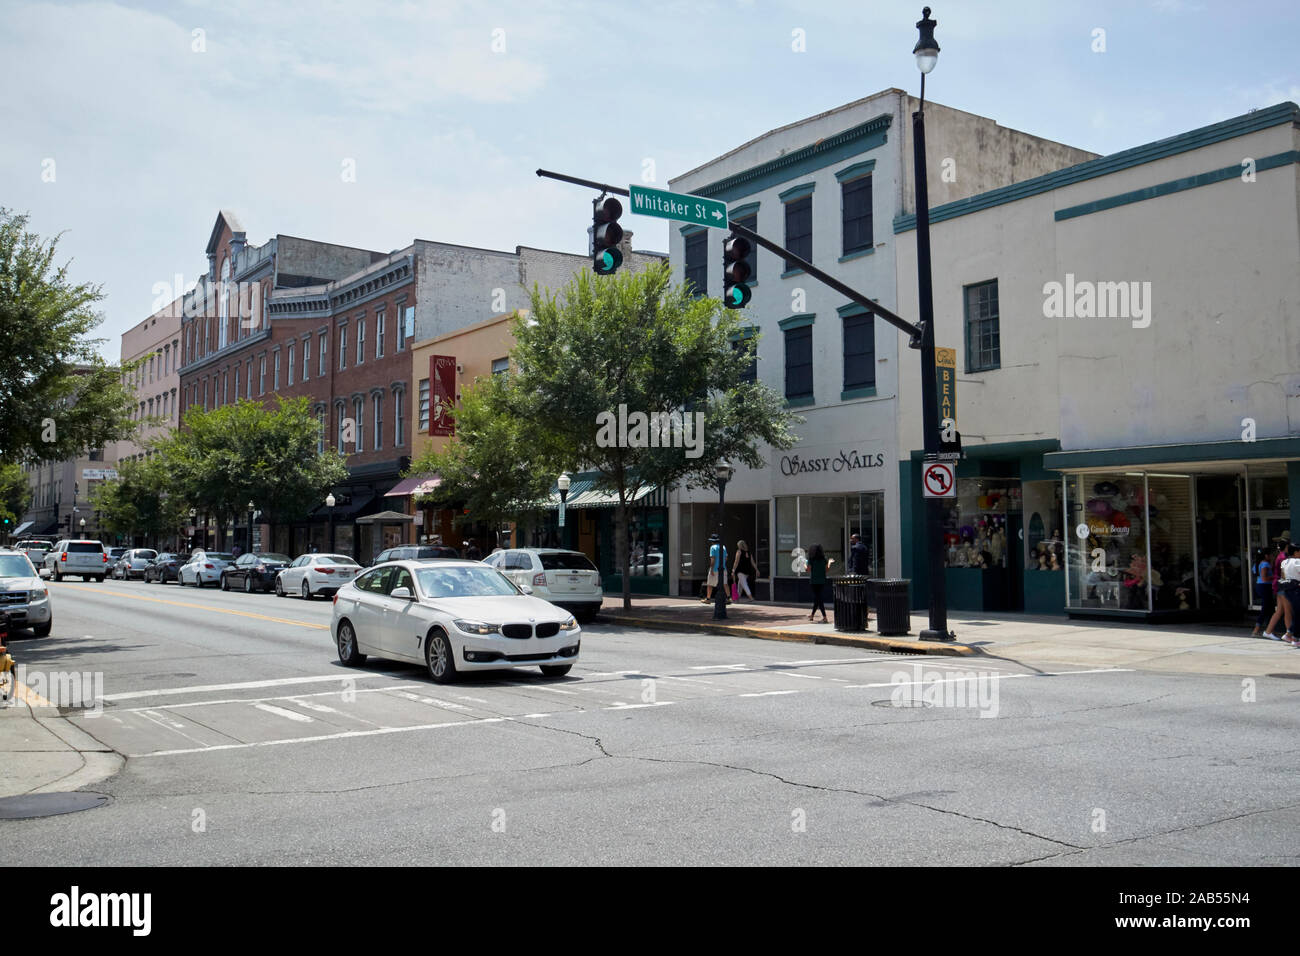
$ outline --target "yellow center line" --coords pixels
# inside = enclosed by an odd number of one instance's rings
[[[102,595],[187,608],[193,608],[216,613],[239,616],[272,622],[288,624],[313,629],[329,630],[329,625],[325,625],[282,618],[252,612],[220,608],[189,602],[131,594],[115,593],[110,589],[101,586],[77,585],[64,582],[58,584],[59,588],[81,589]]]
[[[26,685],[15,682],[16,684],[15,699],[24,701],[31,707],[55,707],[56,705],[42,696],[33,691]]]

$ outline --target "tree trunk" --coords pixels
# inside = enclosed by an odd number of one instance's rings
[[[630,552],[628,536],[628,507],[624,498],[624,490],[620,487],[620,498],[616,513],[616,547],[619,553],[618,566],[622,574],[623,607],[625,611],[631,611],[630,580]]]

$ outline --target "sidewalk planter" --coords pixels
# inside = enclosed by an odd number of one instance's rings
[[[882,636],[898,636],[907,635],[910,630],[910,579],[888,579],[874,578],[868,582],[877,611],[877,631]]]
[[[844,575],[833,581],[834,627],[837,631],[852,632],[861,632],[867,630],[869,614],[868,603],[868,578],[860,575]]]

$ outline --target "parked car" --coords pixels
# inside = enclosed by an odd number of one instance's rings
[[[107,549],[108,551],[110,564],[114,563],[127,553],[130,549],[126,547],[111,547]]]
[[[205,551],[200,549],[194,551],[188,561],[181,566],[178,572],[178,585],[183,586],[190,584],[200,588],[209,583],[215,585],[220,582],[223,570],[235,560],[233,554],[224,552]]]
[[[568,675],[579,654],[581,630],[575,616],[531,594],[496,570],[480,562],[460,561],[421,562],[405,560],[372,567],[339,590],[334,599],[330,629],[342,664],[360,667],[368,655],[423,664],[434,681],[447,684],[466,672],[537,665],[548,678]]]
[[[60,581],[68,574],[79,576],[84,580],[103,581],[109,569],[109,556],[102,543],[96,540],[84,539],[61,539],[44,558],[45,568],[55,581]]]
[[[530,587],[535,595],[573,612],[583,624],[593,620],[603,603],[603,584],[599,571],[586,555],[580,552],[560,549],[512,549],[492,553],[483,562],[499,570],[517,584]]]
[[[157,556],[157,552],[152,549],[131,549],[124,552],[112,565],[112,577],[119,579],[144,578],[145,571],[149,565]],[[112,557],[110,553],[110,562]]]
[[[222,591],[240,588],[248,594],[256,590],[269,591],[273,588],[277,573],[292,561],[287,555],[265,552],[249,552],[240,555],[233,563],[226,566],[220,578]]]
[[[388,549],[380,553],[370,565],[375,566],[389,561],[404,560],[413,560],[423,558],[437,558],[460,559],[460,554],[454,547],[435,545],[406,545]]]
[[[169,580],[179,580],[179,569],[186,560],[183,556],[172,553],[160,553],[146,566],[143,578],[146,583],[151,581],[165,584]]]
[[[22,551],[7,551],[0,554],[0,611],[7,612],[9,625],[13,630],[30,628],[37,637],[49,636],[52,626],[52,609],[47,587],[37,575],[35,567]]]
[[[306,600],[317,594],[327,595],[335,593],[362,570],[355,560],[348,556],[340,554],[323,554],[313,553],[300,556],[279,572],[275,579],[275,591],[278,596],[284,597],[291,593],[300,595]]]
[[[44,572],[44,558],[52,548],[52,544],[48,542],[27,541],[17,543],[16,550],[28,557],[40,577]]]

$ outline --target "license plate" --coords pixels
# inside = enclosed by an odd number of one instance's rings
[[[583,580],[581,576],[574,575],[569,578],[570,584],[580,584]]]

